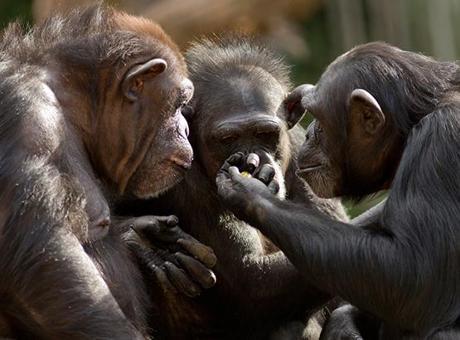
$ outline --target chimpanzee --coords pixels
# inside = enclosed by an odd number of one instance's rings
[[[194,299],[169,297],[162,310],[171,312],[164,314],[175,338],[200,339],[266,339],[269,335],[281,337],[287,332],[293,332],[300,323],[286,323],[291,320],[301,320],[300,333],[304,331],[306,320],[314,311],[318,310],[329,297],[310,287],[305,287],[298,272],[276,247],[253,228],[233,216],[217,195],[215,177],[223,161],[237,150],[257,153],[261,158],[247,164],[249,169],[261,161],[268,163],[275,169],[281,193],[290,199],[304,202],[316,210],[320,209],[334,218],[347,219],[340,201],[321,200],[305,187],[299,190],[302,183],[296,181],[295,162],[290,162],[304,137],[300,127],[288,130],[294,126],[286,122],[285,110],[278,110],[290,87],[288,67],[276,54],[246,36],[218,37],[213,40],[204,39],[196,43],[187,51],[186,56],[191,78],[195,87],[195,94],[191,104],[190,120],[191,142],[196,156],[192,164],[192,168],[185,176],[185,180],[160,199],[166,213],[172,213],[178,216],[185,231],[214,249],[219,260],[214,270],[217,277],[217,286]],[[313,327],[305,331],[304,338],[313,338]],[[275,333],[283,324],[287,327]],[[258,174],[263,179],[264,170]]]
[[[164,251],[175,248],[178,240],[197,257],[203,256],[203,263],[213,257],[212,251],[189,237],[178,228],[176,217],[145,216],[116,224],[111,222],[110,203],[123,195],[151,197],[177,183],[192,164],[192,149],[187,139],[187,125],[180,108],[189,101],[193,92],[193,86],[187,76],[185,61],[177,48],[157,24],[100,6],[96,6],[64,16],[57,16],[26,32],[17,24],[12,24],[3,32],[0,44],[0,199],[0,336],[20,338],[81,339],[136,339],[148,336],[145,322],[148,305],[145,286],[124,238],[123,229],[131,225],[140,233],[147,232],[154,235]],[[212,273],[202,264],[186,254],[181,254],[182,262],[167,266],[170,277],[185,276],[200,281],[212,280]]]
[[[460,262],[460,134],[459,66],[454,63],[437,61],[419,54],[401,50],[383,43],[371,43],[357,47],[339,58],[328,67],[316,86],[303,86],[295,90],[284,102],[294,120],[306,110],[315,117],[299,155],[299,175],[308,181],[316,193],[323,197],[344,196],[356,198],[390,187],[390,193],[381,213],[373,221],[358,228],[332,219],[310,208],[279,200],[258,180],[241,176],[237,168],[227,162],[216,178],[221,198],[237,216],[255,226],[283,250],[295,266],[302,272],[307,283],[342,297],[383,323],[374,338],[387,339],[459,339],[460,273],[458,269]],[[232,163],[244,162],[233,157]],[[328,339],[341,338],[337,335]]]

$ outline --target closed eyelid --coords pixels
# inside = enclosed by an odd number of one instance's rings
[[[225,128],[227,129],[221,129],[214,131],[215,132],[211,135],[216,139],[222,139],[231,138],[238,135],[236,129],[231,129]]]

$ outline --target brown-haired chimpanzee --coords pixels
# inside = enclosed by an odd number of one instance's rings
[[[381,213],[370,223],[357,227],[333,220],[313,209],[277,199],[264,184],[255,179],[241,176],[237,168],[227,163],[217,177],[220,196],[237,216],[258,228],[285,252],[294,265],[303,273],[307,283],[342,297],[359,308],[382,321],[380,331],[371,338],[390,339],[458,339],[460,308],[460,193],[460,125],[459,66],[454,63],[437,61],[419,54],[401,50],[383,43],[372,43],[357,47],[339,58],[328,67],[316,86],[304,86],[296,89],[285,102],[293,119],[306,110],[315,117],[299,156],[299,175],[306,179],[317,193],[324,197],[342,195],[358,198],[381,189],[390,188],[390,193]]]
[[[103,7],[96,6],[61,17],[57,16],[26,32],[17,24],[10,25],[2,34],[0,48],[0,336],[20,338],[81,339],[131,339],[148,337],[146,322],[148,304],[145,285],[125,242],[122,228],[130,225],[155,236],[158,243],[174,249],[178,239],[189,238],[181,243],[196,256],[213,257],[212,252],[189,237],[178,228],[176,218],[147,216],[122,222],[119,226],[111,222],[110,202],[124,195],[151,197],[167,189],[179,181],[192,162],[192,149],[187,139],[187,125],[180,108],[189,101],[193,92],[193,86],[187,76],[186,65],[176,46],[157,24]],[[182,268],[168,264],[168,272],[172,277],[181,276],[212,278],[212,272],[188,255],[182,253]]]
[[[164,213],[172,213],[178,216],[185,231],[214,249],[219,260],[214,270],[217,277],[217,286],[194,299],[181,298],[165,301],[164,308],[174,338],[213,339],[266,339],[269,335],[281,337],[288,332],[291,338],[300,338],[309,315],[320,308],[329,297],[316,290],[305,286],[299,274],[283,253],[253,228],[232,215],[217,194],[215,179],[218,170],[227,157],[239,150],[259,154],[247,163],[248,170],[262,161],[275,169],[281,192],[286,193],[288,199],[301,201],[334,217],[346,220],[346,216],[339,202],[314,198],[313,193],[296,181],[294,156],[303,139],[303,130],[299,127],[294,128],[286,121],[285,110],[277,111],[290,88],[288,68],[277,55],[251,39],[238,36],[198,41],[186,53],[187,64],[196,90],[191,105],[193,112],[190,119],[190,138],[195,154],[192,168],[185,176],[185,180],[160,199],[160,204],[166,205]],[[309,327],[302,338],[314,338],[313,330]],[[263,179],[266,174],[263,169],[256,175]],[[301,323],[287,323],[293,320],[301,320]],[[274,332],[282,327],[280,332]]]

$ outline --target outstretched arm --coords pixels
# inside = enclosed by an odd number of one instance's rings
[[[372,315],[361,310],[350,304],[345,303],[333,310],[322,330],[320,340],[351,339],[355,340],[370,339],[375,339],[379,338],[379,333],[382,325],[381,321],[376,318]],[[356,226],[364,226],[373,224],[378,222],[382,215],[385,200],[384,200],[353,219],[350,223]]]
[[[293,305],[319,305],[325,302],[328,297],[313,287],[305,285],[301,275],[281,250],[267,251],[263,241],[264,236],[251,226],[238,221],[223,227],[227,230],[221,230],[221,235],[215,237],[212,243],[219,260],[216,270],[218,278],[233,286],[231,291],[239,292],[238,296],[246,301],[256,302],[267,306],[274,305],[280,306],[280,301],[284,301],[287,308],[292,310]],[[273,311],[274,309],[266,308]]]
[[[243,178],[236,167],[230,167],[227,172],[225,169],[219,173],[217,180],[219,193],[237,216],[259,229],[277,245],[303,274],[306,281],[326,290],[332,294],[340,296],[361,308],[404,328],[418,330],[433,326],[426,323],[436,321],[425,318],[433,313],[428,312],[432,300],[444,294],[438,290],[432,290],[417,279],[417,272],[428,269],[417,255],[413,247],[396,238],[382,228],[369,227],[357,228],[352,225],[335,221],[312,209],[276,199],[267,189],[265,184],[252,178]]]
[[[219,238],[214,241],[223,243],[214,249],[223,249],[226,254],[219,255],[223,262],[227,261],[223,275],[229,275],[227,281],[235,284],[234,291],[245,291],[245,297],[250,297],[252,301],[256,301],[260,304],[279,306],[281,300],[288,305],[296,305],[303,306],[307,304],[312,307],[319,306],[327,300],[328,296],[312,286],[305,285],[299,272],[291,263],[283,252],[278,250],[265,236],[251,226],[235,218],[229,213],[227,221],[221,225]],[[280,187],[277,182],[271,181],[273,166],[268,162],[256,169],[250,164],[245,164],[241,166],[246,171],[245,176],[253,176],[267,185],[272,194],[278,194]],[[241,153],[236,153],[234,158],[235,162],[245,162],[259,164],[259,157],[255,154],[250,154],[246,157]],[[240,261],[235,261],[236,257],[240,257]],[[238,280],[233,279],[238,276]],[[306,202],[305,198],[302,202]]]

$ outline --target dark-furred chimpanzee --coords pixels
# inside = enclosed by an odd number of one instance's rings
[[[186,54],[191,79],[195,87],[195,94],[191,104],[194,111],[190,119],[191,142],[195,153],[192,169],[186,174],[185,179],[164,197],[160,197],[162,204],[170,203],[164,212],[176,214],[181,221],[181,227],[197,239],[213,248],[219,260],[214,270],[217,277],[217,286],[194,299],[182,298],[165,301],[165,313],[175,338],[211,339],[266,339],[269,335],[283,338],[283,332],[294,332],[297,325],[298,335],[289,334],[293,338],[300,338],[309,315],[320,307],[330,297],[304,285],[297,271],[279,250],[256,230],[233,216],[217,195],[215,177],[224,160],[236,151],[256,152],[260,158],[251,161],[269,163],[274,168],[283,193],[287,191],[287,198],[304,202],[316,210],[320,209],[331,216],[346,220],[346,216],[339,201],[318,200],[312,203],[313,194],[306,188],[300,189],[301,183],[295,183],[295,162],[290,163],[303,139],[303,129],[287,124],[284,110],[277,112],[290,87],[288,69],[281,59],[268,49],[245,37],[229,37],[212,40],[204,40],[193,45]],[[301,320],[302,323],[291,323],[279,333],[273,332],[293,320]],[[314,338],[313,329],[307,328],[303,338]],[[258,176],[264,178],[263,169]]]
[[[354,48],[329,66],[316,86],[304,86],[297,89],[288,97],[286,104],[294,118],[297,110],[310,112],[315,118],[307,133],[307,139],[299,154],[299,174],[308,181],[314,190],[323,197],[342,195],[358,198],[384,188],[391,188],[382,213],[374,221],[359,228],[333,220],[315,210],[279,200],[259,181],[241,176],[237,168],[226,164],[217,177],[219,194],[236,215],[257,227],[278,246],[304,275],[306,282],[343,298],[383,322],[378,335],[382,339],[458,339],[460,308],[460,176],[460,121],[459,68],[455,63],[439,62],[418,54],[401,50],[383,43],[372,43]]]
[[[167,189],[179,181],[192,161],[192,149],[187,139],[187,124],[179,109],[190,100],[194,88],[187,78],[186,65],[176,47],[157,24],[103,7],[96,6],[61,17],[57,16],[26,32],[17,24],[11,25],[2,33],[0,45],[0,325],[0,337],[63,339],[133,339],[147,337],[146,316],[148,306],[145,286],[120,229],[131,224],[140,231],[147,229],[166,247],[176,248],[176,240],[188,237],[177,226],[175,217],[146,216],[116,225],[111,222],[109,201],[123,195],[149,197]],[[188,255],[182,254],[186,259],[182,268],[167,266],[172,277],[190,272],[191,279],[212,279],[212,272]],[[213,257],[211,251],[190,238],[182,243],[196,256]]]

